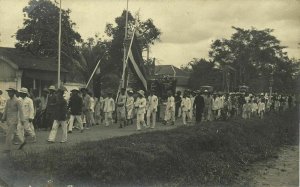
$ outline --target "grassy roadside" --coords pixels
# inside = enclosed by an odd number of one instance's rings
[[[71,147],[55,148],[50,149],[43,152],[31,152],[27,154],[12,155],[11,160],[11,167],[18,171],[40,175],[51,174],[61,181],[81,181],[81,185],[87,182],[100,185],[142,185],[168,184],[185,185],[222,185],[231,184],[245,167],[254,162],[275,156],[277,150],[281,145],[290,144],[294,144],[298,142],[298,113],[294,111],[269,116],[262,120],[258,119],[244,120],[237,119],[226,122],[215,122],[205,123],[201,126],[181,127],[172,130],[151,132],[110,139],[99,141],[81,143]]]

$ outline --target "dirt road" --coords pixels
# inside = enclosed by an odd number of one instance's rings
[[[274,158],[263,162],[259,162],[254,164],[250,167],[249,171],[243,174],[244,180],[237,184],[237,186],[255,186],[262,187],[260,186],[271,187],[299,187],[299,146],[286,146],[281,148],[280,152],[278,154],[278,158]]]

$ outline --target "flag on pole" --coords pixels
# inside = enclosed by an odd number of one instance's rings
[[[133,36],[133,39],[131,47],[128,49],[128,62],[129,66],[134,74],[138,77],[138,79],[142,84],[145,90],[147,90],[147,79],[146,74],[143,57],[142,56],[142,51],[140,46],[139,45],[137,37]],[[135,35],[135,32],[134,33]]]

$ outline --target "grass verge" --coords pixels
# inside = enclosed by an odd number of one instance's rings
[[[169,184],[182,186],[191,185],[226,185],[231,184],[238,177],[239,173],[252,163],[257,161],[276,156],[276,152],[281,145],[293,145],[298,143],[298,126],[299,120],[297,111],[289,111],[282,114],[275,114],[268,116],[264,119],[259,119],[243,120],[239,119],[223,122],[212,122],[204,123],[200,126],[182,127],[167,131],[159,131],[144,133],[98,141],[81,143],[74,146],[49,149],[43,152],[31,152],[27,154],[20,155],[13,155],[11,158],[11,166],[16,170],[28,173],[43,175],[50,174],[62,181],[91,181],[95,184],[131,186],[134,185],[154,185]]]

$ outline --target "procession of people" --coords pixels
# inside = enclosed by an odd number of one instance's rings
[[[28,89],[23,87],[19,91],[12,88],[6,90],[9,96],[7,100],[2,96],[2,92],[0,89],[0,115],[2,123],[6,122],[7,128],[5,134],[6,138],[5,143],[5,152],[9,152],[12,148],[12,144],[18,144],[20,150],[28,143],[35,143],[37,130],[49,130],[49,136],[44,139],[49,143],[55,143],[58,129],[61,125],[62,133],[62,139],[58,142],[63,143],[68,142],[68,137],[76,128],[82,133],[95,126],[100,125],[107,127],[117,123],[119,128],[124,128],[135,123],[137,132],[143,129],[156,129],[158,121],[161,125],[199,125],[203,122],[207,121],[222,120],[227,120],[231,118],[241,118],[245,119],[254,118],[264,118],[265,114],[272,112],[278,113],[290,109],[299,104],[295,95],[281,94],[274,93],[270,95],[266,93],[247,93],[233,92],[229,93],[202,91],[198,90],[192,91],[191,90],[177,91],[175,95],[172,91],[168,91],[167,98],[161,98],[155,94],[154,90],[147,91],[141,90],[135,91],[122,88],[116,96],[111,92],[102,93],[99,97],[94,97],[92,92],[86,88],[75,88],[69,91],[71,96],[67,101],[63,95],[68,91],[65,87],[54,88],[56,87],[51,85],[48,89],[44,89],[40,97],[36,97],[28,92]],[[161,110],[163,115],[158,114]]]

